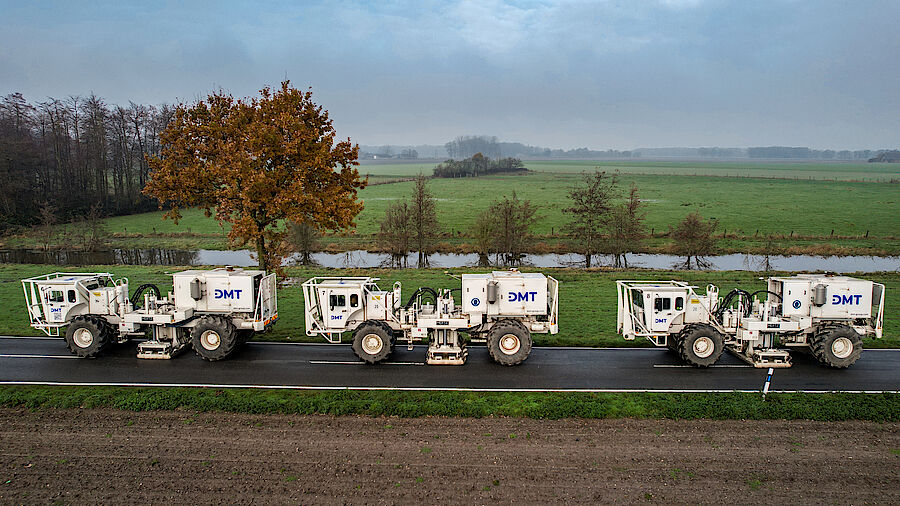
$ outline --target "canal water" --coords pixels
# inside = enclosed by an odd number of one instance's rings
[[[248,267],[257,265],[254,253],[248,250],[229,251],[213,250],[124,249],[91,252],[79,251],[46,251],[14,249],[0,251],[0,263],[27,263],[60,265],[109,265],[118,264],[141,265],[188,265],[199,266],[228,265]],[[784,271],[827,271],[839,273],[895,271],[900,270],[900,256],[814,256],[806,255],[774,256],[730,254],[703,258],[705,270]],[[397,262],[388,254],[357,250],[341,253],[312,253],[311,263],[320,267],[346,268],[397,267]],[[525,255],[518,266],[543,268],[560,267],[583,267],[583,256],[576,254],[555,254]],[[660,254],[629,254],[627,266],[656,269],[678,269],[686,267],[684,257]],[[469,267],[479,266],[479,257],[475,254],[440,254],[429,255],[428,266],[434,268]],[[609,266],[613,264],[612,256],[601,256],[594,258],[594,266]],[[409,267],[417,267],[417,255],[413,252],[400,264]],[[286,265],[298,265],[301,257],[295,255],[285,260]],[[497,266],[501,262],[491,262]]]

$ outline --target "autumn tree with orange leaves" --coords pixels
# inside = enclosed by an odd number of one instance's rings
[[[366,184],[357,171],[358,147],[348,140],[335,142],[335,132],[327,111],[313,102],[311,91],[301,92],[285,81],[278,90],[263,87],[258,98],[236,99],[222,92],[215,93],[191,106],[179,105],[172,120],[160,137],[163,147],[159,156],[149,156],[150,178],[143,192],[172,207],[165,216],[178,222],[182,207],[199,206],[221,223],[230,223],[229,241],[236,246],[254,245],[261,269],[279,269],[285,252],[283,220],[311,224],[319,231],[342,231],[354,226],[354,219],[363,208],[356,195]]]

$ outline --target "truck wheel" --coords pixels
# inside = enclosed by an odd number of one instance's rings
[[[108,342],[110,333],[111,333],[105,321],[100,318],[92,316],[77,316],[68,327],[66,334],[66,342],[69,349],[72,353],[82,358],[94,358],[99,354]]]
[[[381,324],[377,323],[365,323],[356,330],[353,336],[352,348],[357,357],[366,362],[372,364],[380,362],[390,356],[394,349],[394,337],[392,329]]]
[[[489,354],[494,361],[502,365],[511,366],[519,364],[529,356],[532,346],[532,339],[529,331],[521,322],[514,320],[504,320],[494,325],[488,333],[487,340],[487,346]]]
[[[810,348],[813,355],[820,363],[833,368],[847,368],[858,360],[862,351],[861,336],[853,329],[845,325],[823,327],[810,339]]]
[[[678,353],[686,362],[697,367],[708,367],[718,361],[724,350],[724,338],[715,328],[709,325],[700,324],[686,327],[678,336]]]
[[[216,361],[228,357],[237,345],[237,337],[235,328],[228,319],[218,316],[203,316],[198,325],[192,329],[191,335],[193,348],[200,357],[208,361]]]
[[[249,329],[242,329],[236,331],[237,339],[237,343],[239,346],[245,344],[251,340],[254,336],[255,332]]]

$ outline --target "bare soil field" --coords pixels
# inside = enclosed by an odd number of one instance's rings
[[[568,420],[349,417],[258,415],[182,412],[134,412],[111,410],[28,410],[0,408],[0,503],[119,503],[176,504],[248,503],[265,504],[449,502],[453,503],[636,502],[694,503],[899,503],[900,498],[900,423],[782,421]]]

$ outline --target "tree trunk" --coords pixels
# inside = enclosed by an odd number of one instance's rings
[[[260,268],[268,273],[269,268],[268,264],[267,251],[264,237],[257,237],[256,242],[256,247],[258,259],[258,263]]]
[[[585,254],[585,266],[586,268],[590,268],[591,266],[591,262],[592,256],[590,252],[589,252]]]

